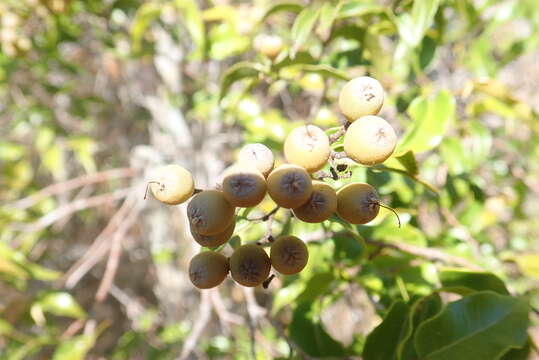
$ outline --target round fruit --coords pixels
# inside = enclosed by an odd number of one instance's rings
[[[328,219],[337,209],[337,196],[335,190],[328,184],[322,181],[315,180],[312,183],[313,188],[312,193],[308,201],[300,207],[293,209],[294,215],[299,219],[305,222],[312,223],[319,223]]]
[[[191,234],[196,242],[202,246],[206,247],[213,248],[217,247],[227,242],[231,237],[234,231],[236,225],[236,221],[234,219],[229,226],[223,231],[213,235],[202,235],[197,233],[191,229]]]
[[[383,162],[390,157],[394,150],[396,145],[397,139],[396,135],[391,125],[383,119],[377,116],[369,115],[361,118],[351,124],[346,131],[344,139],[344,150],[348,157],[357,162],[364,165],[375,165]]]
[[[175,205],[182,203],[189,199],[194,194],[194,182],[191,173],[184,168],[178,165],[167,165],[158,169],[155,176],[149,182],[152,193],[156,199],[166,204]]]
[[[263,283],[268,277],[271,267],[270,259],[262,247],[255,244],[247,244],[241,246],[235,250],[230,258],[230,269],[232,278],[241,285],[249,287],[254,287]]]
[[[312,181],[308,173],[304,168],[297,165],[289,164],[282,164],[271,172],[267,179],[268,192],[270,196],[276,204],[284,208],[294,208],[302,206],[309,198],[312,192]]]
[[[318,127],[313,125],[306,125],[293,129],[287,137],[284,144],[284,154],[288,162],[294,164],[301,166],[311,173],[320,170],[327,163],[330,153],[330,148],[329,139],[326,133]]]
[[[362,76],[350,80],[342,89],[339,95],[338,103],[341,111],[350,122],[352,122],[363,116],[370,115],[376,115],[380,110],[384,101],[384,91],[382,86],[376,79],[366,76]]]
[[[337,212],[340,217],[352,224],[366,224],[372,220],[378,215],[380,207],[379,202],[380,200],[376,191],[371,185],[364,183],[352,183],[346,185],[337,192]]]
[[[214,235],[224,231],[230,225],[234,218],[235,212],[234,206],[227,201],[224,195],[221,191],[213,190],[204,190],[193,197],[187,208],[187,214],[192,230],[197,233],[203,235]]]
[[[191,281],[197,288],[204,289],[212,288],[223,282],[227,275],[229,270],[229,266],[228,259],[223,255],[219,253],[211,251],[206,251],[198,254],[191,259],[189,266],[189,276]]]
[[[228,169],[225,174],[222,184],[222,190],[225,197],[232,205],[242,207],[252,207],[258,205],[263,199],[266,193],[266,181],[263,175],[254,167],[245,165],[235,165]]]
[[[283,47],[282,39],[278,36],[274,35],[270,35],[260,34],[255,39],[255,48],[263,54],[272,59],[276,57],[281,51]]]
[[[262,144],[258,143],[245,145],[240,151],[238,157],[238,162],[253,166],[257,168],[266,178],[274,167],[274,157],[272,151],[266,146]]]
[[[294,236],[280,236],[272,243],[270,251],[270,257],[271,263],[275,270],[282,274],[289,275],[298,273],[306,266],[309,256],[307,247],[303,241]]]

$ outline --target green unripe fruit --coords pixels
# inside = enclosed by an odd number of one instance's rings
[[[267,179],[268,192],[270,196],[276,204],[284,208],[294,208],[299,207],[305,203],[309,198],[312,192],[312,181],[308,173],[304,168],[297,165],[289,164],[282,164],[271,172]]]
[[[337,200],[338,204],[337,208],[337,212],[340,217],[352,224],[365,224],[371,221],[378,215],[380,207],[379,203],[380,201],[379,197],[376,191],[371,185],[364,183],[352,183],[345,186],[337,191]]]
[[[231,224],[223,231],[213,235],[202,235],[197,233],[190,228],[191,234],[196,242],[202,246],[206,247],[213,248],[220,246],[225,243],[230,239],[234,232],[236,224],[236,222],[234,219]]]
[[[328,219],[337,209],[337,196],[335,190],[328,184],[322,181],[315,180],[312,183],[313,188],[312,193],[308,201],[300,207],[293,209],[294,215],[299,219],[305,222],[312,223],[319,223]]]
[[[211,251],[206,251],[198,254],[191,259],[189,266],[189,276],[192,283],[199,289],[208,289],[216,286],[223,282],[227,275],[229,270],[229,265],[228,260],[226,257],[219,253]]]
[[[254,287],[263,283],[267,278],[271,269],[271,264],[270,259],[262,247],[255,244],[247,244],[241,246],[235,250],[230,258],[230,269],[232,278],[241,285],[248,287]]]
[[[270,257],[271,263],[275,270],[282,274],[289,275],[298,273],[306,266],[309,256],[307,247],[303,241],[294,236],[280,236],[272,243],[270,251]]]
[[[243,165],[236,165],[228,169],[225,173],[222,185],[222,190],[225,197],[232,205],[240,207],[252,207],[258,205],[263,199],[266,193],[266,180],[264,177],[255,167]]]
[[[366,76],[362,76],[353,79],[346,83],[339,95],[338,103],[341,111],[350,122],[352,122],[363,116],[370,115],[376,115],[380,110],[384,101],[384,91],[382,86],[376,79]]]
[[[397,138],[392,126],[385,120],[377,116],[369,115],[361,118],[351,124],[346,131],[344,139],[344,150],[348,157],[360,164],[365,165],[375,165],[383,162],[392,155],[396,146]]]
[[[262,144],[258,143],[254,143],[245,145],[240,151],[238,155],[238,163],[253,166],[259,170],[266,178],[274,167],[274,156],[271,150],[266,146]]]
[[[320,170],[327,163],[330,153],[330,148],[329,139],[326,133],[318,127],[313,125],[307,125],[296,128],[290,132],[285,141],[284,146],[284,154],[288,162],[292,164],[298,165],[304,168],[310,173]]]
[[[187,208],[187,214],[192,230],[197,233],[203,235],[214,235],[224,231],[230,225],[234,218],[235,214],[235,207],[227,201],[224,195],[221,191],[213,190],[204,190],[193,197]]]
[[[191,173],[184,168],[178,165],[168,165],[162,167],[157,170],[156,174],[149,182],[152,193],[156,199],[166,204],[173,205],[181,204],[190,198],[194,192],[194,182]]]

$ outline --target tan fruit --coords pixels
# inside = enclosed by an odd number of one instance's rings
[[[294,208],[302,206],[309,198],[312,192],[312,181],[309,175],[305,169],[297,165],[289,164],[282,164],[271,172],[267,179],[268,192],[270,196],[276,204],[284,208]]]
[[[206,251],[198,254],[191,259],[189,266],[189,276],[192,283],[199,289],[208,289],[216,286],[223,282],[227,275],[229,270],[229,266],[228,259],[223,255],[219,253],[211,251]]]
[[[270,257],[271,263],[275,270],[282,274],[289,275],[298,273],[306,266],[309,256],[307,247],[303,241],[294,236],[280,236],[272,243],[270,251]]]
[[[230,225],[234,218],[235,212],[234,206],[227,201],[223,193],[217,190],[204,190],[193,197],[187,208],[187,214],[192,230],[197,233],[203,235],[214,235],[224,231]]]
[[[230,269],[232,278],[241,285],[249,287],[254,287],[263,283],[267,278],[271,269],[271,263],[269,257],[262,247],[255,244],[247,244],[241,246],[235,250],[230,258]]]
[[[312,223],[319,223],[328,219],[337,209],[337,196],[335,190],[328,184],[322,181],[312,181],[313,191],[308,201],[300,207],[293,209],[294,215],[299,219],[305,222]]]
[[[257,50],[268,57],[272,59],[276,57],[281,51],[283,47],[283,42],[280,36],[272,35],[261,34],[256,37],[254,45]]]
[[[350,80],[342,89],[339,95],[338,103],[341,111],[350,122],[352,122],[363,116],[370,115],[376,115],[380,110],[384,101],[384,91],[382,86],[376,79],[366,76],[362,76]]]
[[[329,139],[326,133],[318,127],[313,125],[306,125],[293,129],[287,137],[284,144],[284,153],[286,158],[289,163],[295,164],[303,167],[310,173],[320,170],[327,163],[330,153],[330,148]]]
[[[375,165],[383,162],[392,155],[397,143],[397,137],[391,125],[383,119],[377,116],[369,115],[361,118],[351,124],[346,131],[344,139],[344,150],[348,157],[357,162],[364,165]]]
[[[338,204],[337,208],[337,212],[340,217],[352,224],[365,224],[371,221],[378,215],[380,207],[379,203],[380,199],[376,191],[371,185],[364,183],[352,183],[345,186],[337,191],[337,200]]]
[[[214,248],[220,246],[225,243],[230,239],[233,234],[235,229],[236,223],[235,218],[230,225],[223,231],[213,235],[201,235],[197,233],[191,229],[191,233],[195,241],[202,246],[210,248]]]
[[[193,195],[194,189],[194,182],[191,174],[189,171],[178,165],[168,165],[160,168],[156,171],[156,175],[149,181],[151,190],[156,199],[166,204],[175,205],[182,203],[189,199]]]
[[[274,167],[274,156],[271,150],[266,146],[262,144],[258,143],[254,143],[245,145],[240,151],[238,157],[238,163],[242,163],[256,167],[266,178]]]
[[[228,169],[224,175],[222,186],[222,190],[225,197],[232,205],[240,207],[252,207],[258,205],[263,199],[266,193],[266,180],[262,174],[254,166],[240,165],[235,165]]]

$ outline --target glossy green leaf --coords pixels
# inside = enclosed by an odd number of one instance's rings
[[[304,5],[296,2],[279,2],[281,3],[274,4],[266,10],[261,20],[261,22],[265,22],[266,19],[270,16],[277,13],[285,11],[299,13],[304,7]]]
[[[290,338],[308,355],[316,357],[322,357],[341,356],[345,355],[345,351],[341,344],[332,338],[324,329],[319,320],[319,315],[315,306],[313,303],[301,303],[294,311],[292,320],[289,329]]]
[[[331,283],[334,279],[334,276],[330,273],[317,273],[306,282],[305,290],[301,294],[296,300],[298,303],[305,302],[311,302],[316,300],[320,296],[327,292],[330,287]]]
[[[397,349],[397,360],[413,360],[418,358],[417,352],[416,352],[413,339],[418,327],[420,324],[436,315],[441,310],[443,305],[441,298],[437,292],[432,294],[418,299],[410,306],[410,312],[407,320],[406,329]]]
[[[296,54],[312,32],[319,15],[319,9],[317,9],[312,6],[308,6],[303,9],[298,15],[292,27],[291,34],[292,39],[293,43],[290,53],[291,57],[294,58]]]
[[[381,324],[379,325],[368,335],[362,355],[365,360],[382,360],[395,359],[397,355],[397,347],[404,333],[405,327],[407,323],[409,308],[407,304],[402,301],[396,301],[391,307]]]
[[[414,99],[408,108],[408,112],[413,122],[411,123],[402,140],[399,144],[395,153],[399,156],[411,150],[415,153],[420,153],[430,150],[438,145],[441,141],[446,131],[450,125],[454,117],[456,106],[454,97],[447,91],[441,91],[437,95],[430,97],[420,96]]]
[[[305,291],[306,286],[306,282],[294,282],[280,289],[276,292],[273,298],[272,305],[272,313],[275,314],[280,310],[287,305],[295,303],[295,299],[301,294]]]
[[[245,62],[240,62],[232,66],[224,73],[222,81],[220,87],[219,95],[219,99],[222,99],[227,93],[232,85],[236,82],[240,80],[257,77],[265,71],[264,67],[260,64]]]
[[[510,295],[503,281],[494,274],[485,272],[477,272],[466,270],[446,268],[440,271],[439,275],[444,291],[450,291],[465,295],[475,292],[489,290],[504,295]]]
[[[319,23],[317,27],[317,33],[325,39],[329,36],[331,29],[343,3],[343,1],[339,1],[337,4],[327,1],[323,3],[321,9],[320,7]]]
[[[411,13],[403,13],[398,19],[397,23],[399,34],[406,43],[412,47],[418,46],[421,42],[427,30],[432,24],[440,2],[439,0],[424,0],[420,1],[414,1],[413,4]]]
[[[86,313],[77,302],[72,295],[66,292],[52,292],[46,294],[39,299],[36,303],[44,312],[48,312],[55,315],[60,316],[64,316],[74,318],[82,319],[86,317]]]
[[[304,72],[311,73],[315,73],[320,75],[327,79],[328,78],[334,78],[339,80],[343,80],[347,81],[351,79],[351,78],[348,74],[344,72],[334,68],[328,65],[320,64],[318,65],[304,64],[302,65],[296,65],[297,68]]]
[[[511,348],[522,347],[527,339],[528,315],[529,307],[526,299],[501,295],[488,291],[473,294],[462,299],[448,304],[445,309],[436,316],[421,324],[415,337],[415,343],[417,351],[421,359],[430,360],[447,360],[460,359],[489,360],[497,358]]]

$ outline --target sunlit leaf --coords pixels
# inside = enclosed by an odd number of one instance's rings
[[[477,272],[466,270],[445,268],[441,270],[439,274],[442,285],[445,291],[452,291],[464,295],[475,292],[489,290],[504,295],[509,295],[509,294],[503,281],[494,274],[485,272]]]
[[[219,99],[222,99],[227,93],[232,85],[236,82],[240,80],[257,77],[265,71],[264,67],[260,64],[244,62],[239,62],[227,69],[223,76],[220,87],[219,95]]]
[[[427,30],[431,25],[439,5],[440,0],[423,0],[421,1],[414,1],[413,4],[411,13],[404,13],[400,16],[399,16],[397,24],[400,36],[411,46],[414,47],[418,46],[423,38]]]
[[[294,57],[303,44],[307,39],[311,33],[318,18],[320,11],[312,6],[308,6],[303,9],[298,15],[292,27],[291,34],[293,41],[293,45],[290,52],[292,58]]]
[[[280,2],[275,4],[274,4],[269,8],[266,10],[261,20],[261,22],[263,22],[270,16],[279,12],[281,12],[285,11],[299,13],[304,7],[304,5],[296,2]]]
[[[195,0],[175,0],[174,4],[179,10],[186,27],[192,39],[196,46],[196,50],[192,54],[192,59],[198,59],[202,57],[205,51],[206,43],[205,26],[202,18],[202,14]]]
[[[515,260],[520,270],[524,275],[535,278],[539,278],[539,254],[523,254],[515,257]]]
[[[36,303],[44,312],[48,312],[55,315],[60,316],[64,316],[74,318],[82,319],[86,317],[86,313],[85,312],[73,297],[72,295],[66,292],[51,292],[42,296]]]
[[[526,299],[500,295],[490,291],[476,293],[451,303],[436,316],[421,324],[415,337],[415,345],[420,358],[432,360],[447,359],[462,359],[489,360],[497,358],[511,348],[517,348],[523,346],[527,338],[528,316],[529,309]]]

